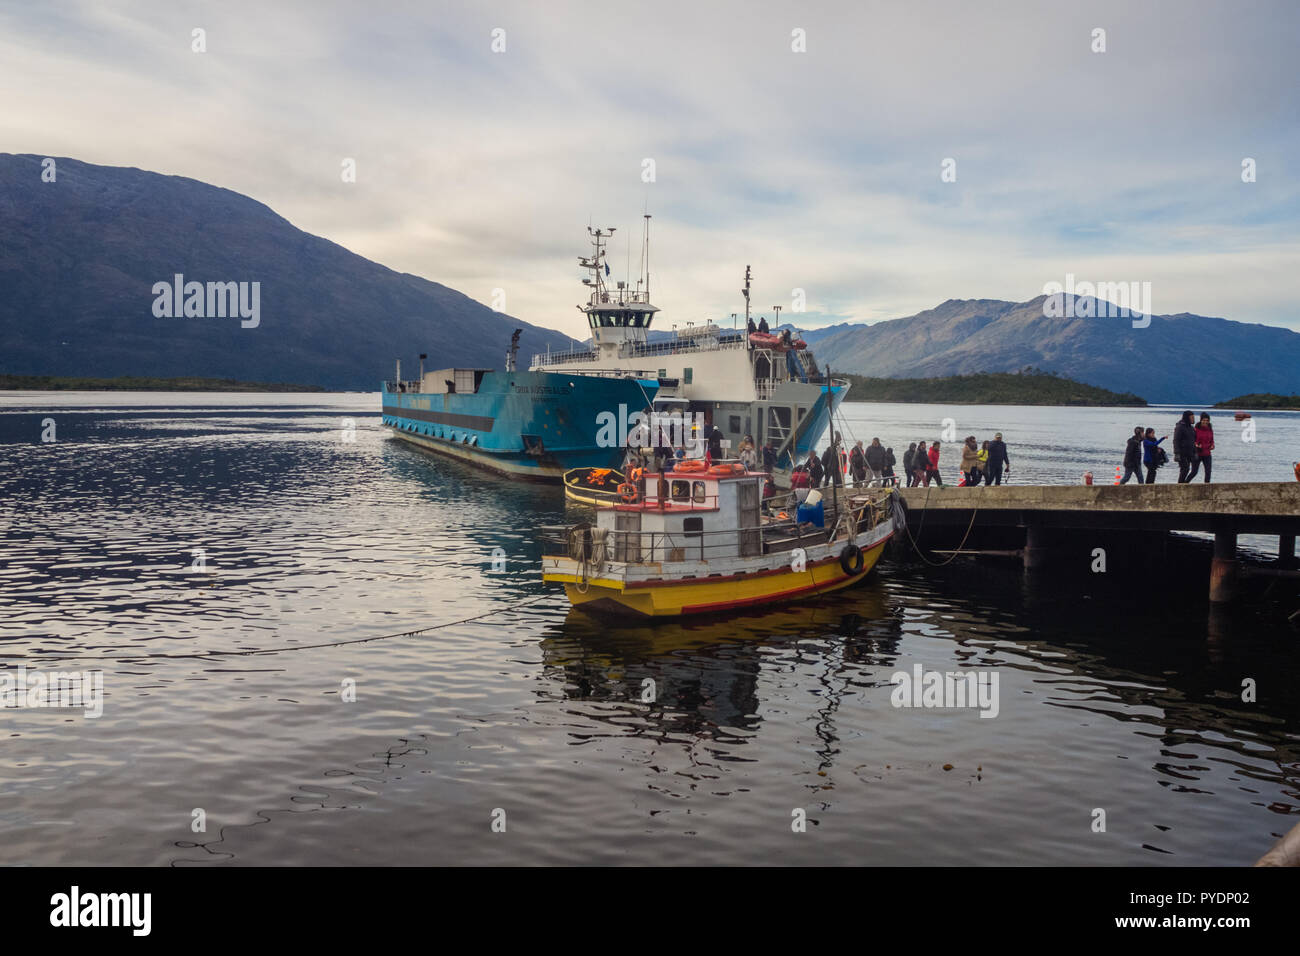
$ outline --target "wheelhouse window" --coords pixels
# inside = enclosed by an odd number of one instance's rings
[[[706,484],[702,481],[695,481],[693,484],[693,491],[692,498],[695,503],[705,503],[705,498]]]
[[[672,500],[684,502],[690,500],[691,494],[690,482],[688,480],[676,479],[671,482],[670,495]]]

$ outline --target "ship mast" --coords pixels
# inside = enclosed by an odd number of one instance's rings
[[[751,270],[749,265],[747,265],[744,280],[744,287],[741,291],[745,301],[745,307],[746,329],[748,329],[751,316],[750,312],[751,306],[750,300]]]

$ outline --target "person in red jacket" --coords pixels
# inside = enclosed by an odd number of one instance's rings
[[[1195,446],[1199,464],[1204,476],[1204,483],[1210,483],[1211,479],[1212,453],[1214,446],[1213,430],[1208,413],[1202,413],[1200,419],[1195,427]]]
[[[940,486],[944,485],[939,471],[940,447],[940,442],[936,441],[931,444],[928,454],[929,466],[926,471],[925,483],[928,488],[931,480],[935,481]]]

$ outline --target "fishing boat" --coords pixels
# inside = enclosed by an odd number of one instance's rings
[[[799,599],[844,588],[863,579],[872,570],[902,517],[896,516],[893,492],[883,489],[841,492],[838,497],[800,507],[794,518],[763,515],[761,504],[766,473],[749,471],[734,461],[714,465],[687,459],[669,473],[646,473],[634,487],[635,500],[597,508],[597,523],[543,528],[543,580],[563,585],[571,604],[585,611],[654,618],[725,611]]]
[[[578,468],[564,472],[563,481],[566,499],[589,506],[609,505],[620,501],[620,486],[624,484],[624,474],[616,468]]]

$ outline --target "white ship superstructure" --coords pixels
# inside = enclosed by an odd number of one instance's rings
[[[611,289],[607,283],[606,244],[614,229],[590,230],[593,253],[578,260],[592,275],[583,281],[590,289],[589,301],[578,308],[586,315],[592,336],[590,347],[568,351],[535,354],[530,370],[599,376],[629,376],[660,381],[655,404],[656,410],[702,413],[707,423],[717,426],[736,449],[744,435],[752,436],[759,448],[769,441],[777,453],[776,478],[784,485],[791,468],[818,444],[849,387],[848,381],[831,379],[808,349],[771,344],[757,345],[749,336],[751,272],[745,267],[745,329],[726,329],[710,321],[700,325],[691,324],[651,341],[649,331],[659,309],[650,303],[648,256],[648,219],[646,215],[641,278],[631,287],[621,280]],[[753,336],[761,341],[772,336]]]

